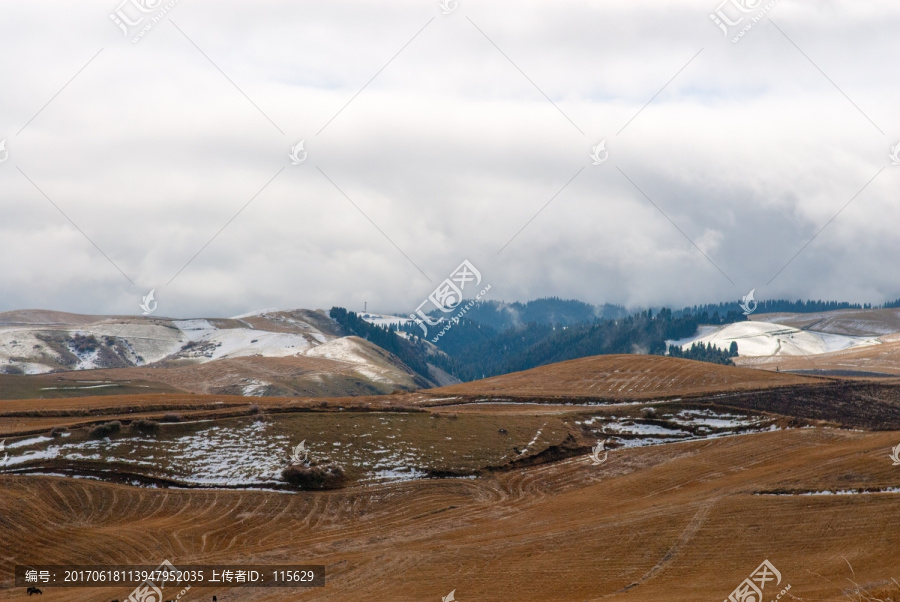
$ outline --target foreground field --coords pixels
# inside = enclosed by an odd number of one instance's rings
[[[6,576],[17,562],[155,564],[167,557],[175,563],[320,563],[328,566],[325,590],[194,590],[188,599],[251,600],[439,600],[455,588],[457,600],[722,600],[766,558],[778,568],[793,595],[801,599],[844,600],[854,581],[871,594],[900,596],[896,585],[900,532],[893,528],[900,505],[900,494],[816,495],[763,495],[759,494],[900,487],[900,476],[886,456],[899,433],[868,434],[824,429],[804,429],[617,451],[597,467],[583,457],[474,480],[429,480],[316,493],[280,494],[261,492],[156,490],[50,477],[0,476],[0,542],[4,551],[0,568]],[[124,590],[46,590],[43,599],[81,602],[124,598]],[[1,589],[0,600],[21,598],[23,590]]]
[[[325,564],[327,585],[322,589],[193,588],[182,600],[259,601],[294,600],[439,601],[455,590],[455,600],[614,600],[669,601],[724,600],[766,559],[781,573],[781,582],[765,589],[764,601],[790,586],[783,599],[900,601],[900,531],[894,527],[900,508],[900,467],[888,456],[900,442],[900,388],[892,381],[842,381],[707,365],[668,358],[611,357],[575,361],[442,390],[332,400],[159,394],[0,402],[0,433],[9,455],[0,477],[0,601],[25,598],[24,588],[12,588],[12,569],[17,564],[213,564]],[[290,448],[303,438],[314,456],[347,467],[347,486],[329,491],[273,490]],[[125,600],[132,588],[47,589],[41,600],[75,602]],[[114,419],[123,423],[119,432],[97,437],[92,430]],[[137,430],[139,419],[160,421],[151,432]]]

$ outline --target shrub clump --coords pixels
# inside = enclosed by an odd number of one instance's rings
[[[77,353],[87,353],[96,351],[100,344],[94,335],[85,336],[80,334],[75,334],[71,340],[71,345]]]
[[[179,414],[171,412],[167,412],[162,418],[161,421],[170,423],[181,422],[183,421],[183,417]]]
[[[101,439],[117,433],[121,430],[122,424],[120,421],[111,421],[96,426],[89,431],[89,437],[95,439]]]
[[[324,464],[320,465],[313,463],[309,464],[293,464],[285,468],[282,472],[282,478],[290,484],[303,489],[335,489],[343,486],[345,477],[343,468],[335,464]]]
[[[160,429],[160,424],[154,420],[144,419],[139,419],[132,422],[131,425],[132,430],[147,434],[152,434],[157,433]]]

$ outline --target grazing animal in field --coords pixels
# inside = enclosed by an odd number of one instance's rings
[[[217,597],[214,595],[213,594],[212,600],[213,602],[217,602]]]
[[[38,588],[34,587],[28,587],[26,591],[29,596],[36,594],[42,595],[43,591]]]
[[[500,428],[499,430],[498,428],[498,433],[501,434],[505,435],[509,433],[508,432],[506,429]]]

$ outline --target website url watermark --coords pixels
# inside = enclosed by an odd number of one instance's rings
[[[762,7],[762,0],[724,0],[709,17],[723,32],[725,38],[732,34],[731,43],[737,43],[777,4],[778,0],[771,0]],[[726,5],[730,5],[730,9],[726,10]]]
[[[437,327],[443,325],[441,331],[431,339],[431,343],[437,343],[440,338],[455,325],[459,323],[461,318],[491,289],[491,284],[487,285],[453,316],[433,318],[431,314],[437,311],[445,313],[454,313],[463,302],[463,292],[469,283],[473,283],[477,288],[482,282],[482,274],[469,260],[464,260],[417,308],[409,317],[422,328],[425,338],[429,336],[428,326]],[[430,303],[432,307],[431,311],[426,311],[425,306]]]
[[[769,560],[764,560],[762,564],[753,571],[750,576],[741,583],[723,602],[763,602],[763,591],[771,581],[777,589],[783,579],[780,572]],[[789,583],[771,599],[773,602],[782,600],[792,587]]]
[[[180,0],[169,0],[164,4],[163,0],[123,0],[109,17],[114,23],[132,43],[138,43]]]

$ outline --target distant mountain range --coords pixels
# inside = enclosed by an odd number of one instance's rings
[[[424,339],[446,354],[432,357],[433,363],[464,381],[493,376],[591,355],[616,354],[666,354],[674,343],[680,357],[729,364],[737,361],[736,356],[823,354],[882,342],[876,338],[900,331],[898,301],[878,307],[834,301],[770,300],[754,305],[749,316],[738,302],[711,304],[677,309],[661,308],[630,313],[620,306],[594,306],[581,302],[549,298],[526,303],[478,302],[458,320],[428,327],[427,336],[422,324],[402,319],[397,329],[414,342]],[[752,328],[725,327],[746,322],[752,318],[757,325]],[[797,319],[799,327],[788,326],[792,316],[806,316]],[[429,315],[432,320],[444,318],[438,311]],[[765,325],[768,318],[783,324]]]
[[[806,365],[786,364],[795,370],[816,370],[807,358],[820,358],[833,370],[842,370],[843,363],[860,372],[900,374],[900,310],[897,302],[878,308],[835,302],[807,301],[769,301],[748,317],[736,302],[670,310],[666,308],[629,313],[624,307],[612,305],[595,306],[575,300],[548,298],[524,302],[476,302],[460,319],[428,325],[400,316],[352,312],[338,307],[329,310],[264,310],[230,318],[173,319],[153,316],[89,316],[42,310],[24,310],[0,313],[0,397],[42,397],[118,393],[124,390],[233,394],[251,396],[354,396],[426,388],[500,375],[587,356],[614,354],[668,354],[676,345],[679,357],[779,369],[785,357],[807,357]],[[853,352],[851,364],[837,356]],[[777,307],[778,313],[763,313]]]

